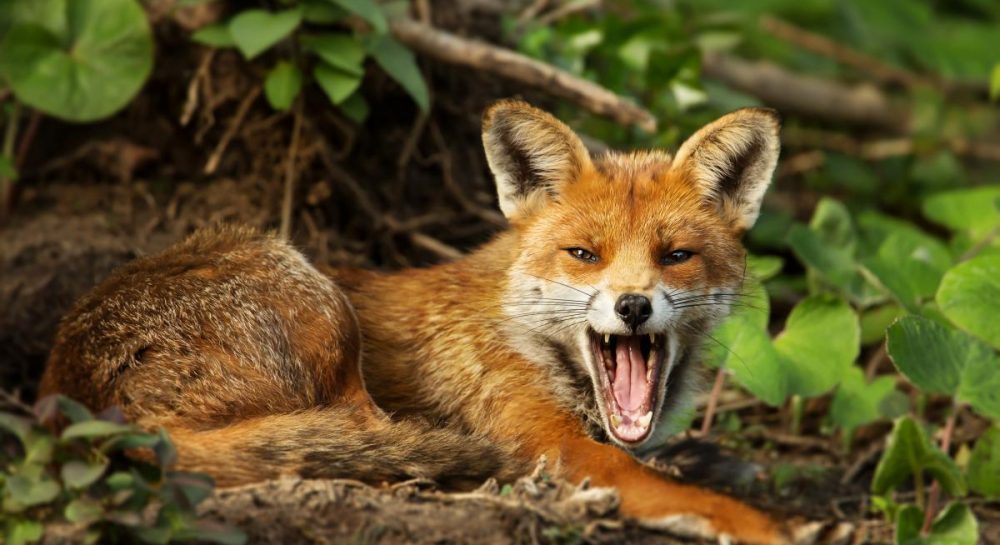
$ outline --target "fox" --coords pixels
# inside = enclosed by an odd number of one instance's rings
[[[731,497],[670,479],[638,458],[664,442],[678,413],[690,406],[700,383],[699,354],[703,338],[727,315],[745,276],[743,235],[755,222],[778,160],[780,120],[774,109],[746,108],[729,113],[696,131],[673,155],[663,150],[590,153],[578,135],[552,115],[518,99],[496,101],[482,116],[482,141],[500,207],[510,226],[479,248],[452,262],[391,272],[314,265],[289,243],[273,234],[233,225],[202,229],[168,249],[124,265],[76,303],[61,322],[40,386],[40,395],[65,394],[96,410],[114,406],[143,428],[165,428],[177,447],[179,469],[208,473],[224,488],[290,475],[306,478],[352,478],[374,483],[422,477],[450,486],[471,486],[490,476],[506,480],[528,472],[542,456],[556,477],[618,489],[621,513],[649,525],[728,542],[775,545],[793,541],[790,525]]]

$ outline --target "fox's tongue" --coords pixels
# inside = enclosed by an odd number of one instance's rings
[[[620,336],[617,343],[615,358],[616,362],[613,384],[614,397],[621,409],[632,411],[639,409],[644,400],[648,397],[648,385],[646,380],[647,366],[641,350],[641,336]]]

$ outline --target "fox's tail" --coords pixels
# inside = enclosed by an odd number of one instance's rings
[[[350,478],[374,483],[420,477],[432,479],[449,486],[464,487],[480,483],[489,476],[503,476],[505,456],[501,449],[483,439],[446,429],[434,428],[416,421],[393,421],[365,410],[357,411],[347,407],[324,407],[286,414],[262,416],[211,429],[194,429],[174,422],[165,424],[178,451],[178,469],[208,473],[213,476],[219,486],[232,486],[288,475],[297,475],[307,478]]]

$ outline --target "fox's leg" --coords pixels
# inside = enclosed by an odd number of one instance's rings
[[[486,433],[499,443],[516,444],[518,455],[532,460],[544,454],[551,460],[558,460],[556,472],[577,483],[588,477],[593,485],[618,488],[621,498],[622,514],[640,519],[643,523],[696,534],[700,537],[728,537],[739,542],[757,545],[775,545],[789,542],[780,526],[768,516],[732,498],[693,486],[674,482],[641,463],[619,448],[597,442],[587,436],[578,417],[547,399],[542,392],[534,392],[522,382],[516,392],[510,392],[502,410]]]

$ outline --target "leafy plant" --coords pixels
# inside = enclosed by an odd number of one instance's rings
[[[245,535],[238,530],[198,518],[194,508],[212,493],[213,483],[207,475],[169,470],[177,455],[166,433],[147,433],[110,415],[96,417],[80,404],[61,396],[51,396],[20,412],[0,412],[0,533],[9,545],[37,542],[46,531],[59,530],[87,543],[137,542],[155,544],[194,539],[231,545],[244,543]],[[67,424],[58,435],[50,431],[59,420]]]
[[[305,82],[315,82],[331,102],[354,120],[361,121],[368,115],[368,105],[359,90],[365,71],[365,59],[371,59],[403,87],[423,111],[428,111],[430,101],[429,91],[412,52],[394,40],[388,31],[388,22],[382,7],[371,0],[303,0],[285,3],[287,9],[272,11],[261,9],[243,9],[224,22],[200,29],[191,36],[195,41],[213,47],[236,47],[248,61],[272,50],[276,59],[264,82],[265,95],[274,109],[287,110],[294,103]]]

